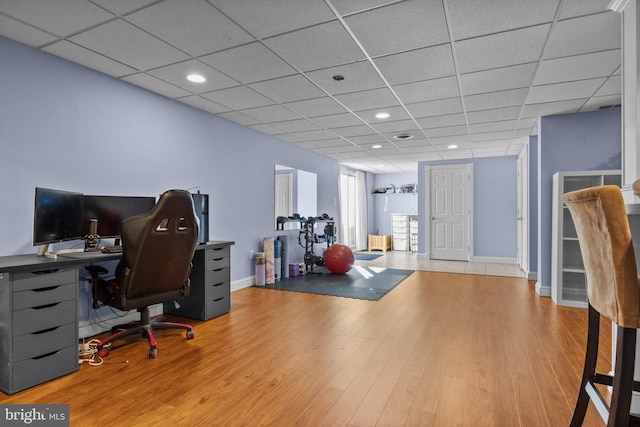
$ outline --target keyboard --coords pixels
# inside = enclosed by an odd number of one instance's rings
[[[100,249],[101,252],[110,254],[113,253],[120,253],[123,251],[123,247],[119,245],[110,245],[106,246],[101,246]]]

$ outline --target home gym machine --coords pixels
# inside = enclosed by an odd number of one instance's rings
[[[301,218],[300,223],[300,230],[298,238],[298,242],[305,250],[304,261],[306,273],[315,273],[313,270],[314,266],[324,266],[324,260],[322,256],[317,255],[314,251],[314,245],[321,244],[326,244],[327,248],[336,242],[336,231],[333,218],[331,218],[325,213],[318,217]],[[325,225],[323,230],[324,234],[318,234],[314,233],[315,225],[320,222],[324,222]],[[318,275],[322,272],[317,272]]]

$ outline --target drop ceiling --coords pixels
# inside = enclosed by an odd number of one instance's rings
[[[607,10],[608,0],[167,0],[0,0],[0,35],[88,67],[280,139],[333,158],[350,167],[376,173],[415,171],[419,161],[517,155],[529,136],[537,134],[538,117],[618,107],[621,102],[621,15]],[[189,73],[200,73],[207,81],[194,84],[185,78]],[[391,114],[387,119],[375,118],[380,111]]]

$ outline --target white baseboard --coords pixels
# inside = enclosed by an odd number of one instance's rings
[[[232,281],[231,280],[230,287],[230,291],[233,292],[242,289],[250,287],[255,283],[255,276],[250,276],[244,278]]]
[[[494,257],[486,257],[472,256],[469,261],[471,262],[488,263],[511,264],[517,264],[517,260],[516,258]]]
[[[551,287],[549,286],[542,286],[540,282],[536,282],[535,286],[535,290],[538,295],[546,297],[551,297]]]
[[[527,273],[527,279],[533,281],[533,280],[537,281],[538,277],[538,276],[537,272],[531,272],[531,271]]]

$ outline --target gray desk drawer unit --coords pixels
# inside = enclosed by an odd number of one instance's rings
[[[196,251],[193,260],[193,266],[191,276],[191,286],[190,295],[179,302],[180,307],[176,308],[173,303],[164,303],[164,312],[177,315],[200,320],[207,320],[221,315],[230,311],[230,244],[213,245],[209,244],[205,250]]]
[[[0,340],[3,344],[0,350],[0,389],[8,395],[78,370],[78,314],[77,303],[78,273],[75,267],[50,270],[19,272],[12,273],[8,272],[0,273]]]

